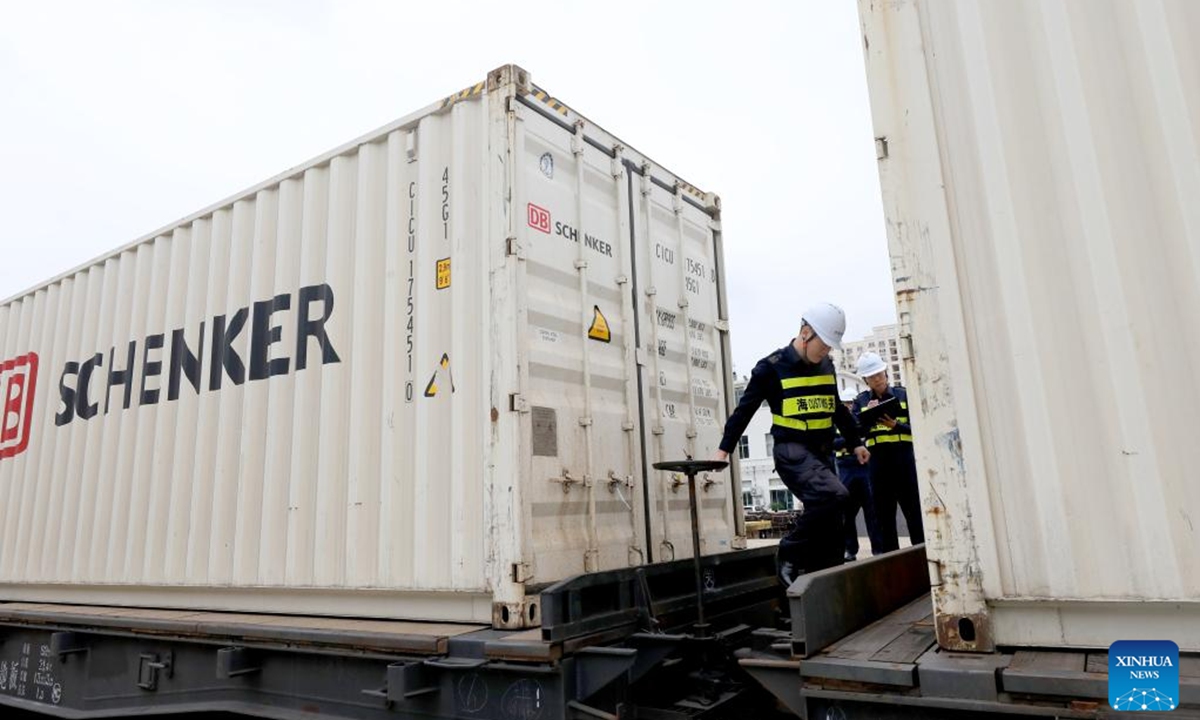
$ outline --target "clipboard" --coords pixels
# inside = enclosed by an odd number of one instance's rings
[[[900,414],[900,401],[894,396],[873,407],[860,409],[858,420],[861,427],[865,429],[874,426],[882,416],[888,416],[894,419]]]

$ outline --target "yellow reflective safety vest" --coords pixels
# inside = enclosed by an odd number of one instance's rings
[[[877,423],[869,428],[862,428],[864,435],[865,444],[869,449],[885,445],[897,445],[902,444],[911,446],[912,440],[907,393],[904,387],[896,386],[887,388],[880,402],[894,396],[899,401],[900,409],[895,418],[896,426],[892,429],[881,423]],[[853,411],[857,419],[861,410],[866,408],[871,400],[876,398],[871,391],[867,390],[860,394],[855,401]]]
[[[777,446],[786,443],[800,443],[812,451],[832,456],[835,421],[853,446],[860,442],[858,429],[850,412],[838,401],[836,373],[832,360],[828,357],[816,365],[803,361],[790,344],[761,360],[754,368],[737,407],[727,421],[720,448],[728,453],[736,449],[740,435],[765,401],[769,407],[772,418],[771,432]]]
[[[833,430],[833,416],[838,402],[837,397],[836,375],[832,372],[808,376],[784,376],[780,378],[782,392],[779,412],[773,412],[773,424],[785,428],[802,431],[819,430]]]
[[[778,379],[780,390],[778,404],[770,403],[772,414],[772,433],[778,442],[798,442],[814,447],[831,447],[834,435],[834,415],[839,406],[836,372],[832,360],[828,358],[816,365],[802,362],[790,346],[767,358],[767,364]]]

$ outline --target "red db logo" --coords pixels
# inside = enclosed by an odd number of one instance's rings
[[[0,404],[0,459],[18,455],[27,448],[31,429],[33,403],[35,397],[38,362],[37,353],[29,353],[0,363]]]
[[[551,231],[551,217],[549,211],[529,202],[528,207],[528,222],[529,226],[542,232],[549,234]]]

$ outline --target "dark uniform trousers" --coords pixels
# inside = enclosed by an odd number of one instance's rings
[[[894,413],[895,424],[892,428],[880,423],[865,429],[865,443],[870,453],[870,490],[875,510],[881,552],[895,551],[899,547],[896,523],[896,508],[898,503],[905,519],[912,544],[924,543],[922,516],[912,440],[912,428],[909,420],[907,390],[895,385],[878,396],[870,390],[864,391],[855,399],[854,411],[857,416],[875,399],[885,400],[892,396],[899,401],[899,411]]]
[[[841,431],[853,447],[861,441],[859,429],[850,410],[838,402],[836,369],[828,356],[814,363],[800,356],[790,341],[786,346],[766,357],[756,365],[739,403],[727,421],[720,448],[727,453],[732,452],[741,434],[765,401],[771,409],[776,471],[788,490],[804,504],[804,510],[787,536],[781,540],[778,551],[780,577],[785,587],[799,574],[841,564],[843,557],[842,508],[848,495],[832,466],[835,428]]]
[[[836,465],[841,481],[848,491],[848,501],[845,507],[844,518],[844,548],[847,555],[854,557],[858,555],[860,548],[857,526],[857,515],[862,510],[873,556],[882,553],[871,490],[869,466],[860,464],[855,456],[849,453],[836,458]]]
[[[897,503],[908,527],[910,540],[913,545],[924,542],[923,525],[918,483],[912,446],[906,443],[897,443],[891,446],[882,443],[871,448],[870,471],[871,493],[878,522],[879,541],[883,552],[899,549],[896,521]]]
[[[799,442],[776,443],[773,454],[777,472],[785,485],[803,504],[803,512],[799,515],[791,532],[780,541],[778,552],[780,562],[791,562],[798,571],[811,572],[843,563],[843,516],[849,493],[831,466],[831,453],[815,454]]]

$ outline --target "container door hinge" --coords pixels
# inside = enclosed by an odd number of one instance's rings
[[[513,563],[511,567],[512,577],[512,582],[522,584],[526,583],[533,579],[532,569],[529,563]]]
[[[509,256],[514,256],[523,261],[526,257],[524,248],[516,237],[508,237],[506,240],[506,254]]]
[[[624,150],[624,145],[617,144],[612,147],[612,159],[610,167],[610,171],[613,178],[622,178],[626,170],[623,156]]]
[[[875,140],[877,156],[877,160],[887,159],[889,155],[888,141],[887,137],[877,137]]]
[[[704,199],[705,211],[711,214],[720,212],[722,208],[722,202],[720,197],[714,193],[710,192],[705,193]]]
[[[931,587],[941,587],[944,583],[942,576],[941,569],[942,567],[940,562],[931,559],[927,560],[929,571]]]
[[[412,130],[406,134],[405,139],[406,160],[410,163],[417,161],[417,130]]]
[[[510,412],[527,413],[531,411],[527,400],[520,393],[512,393],[510,396]]]

